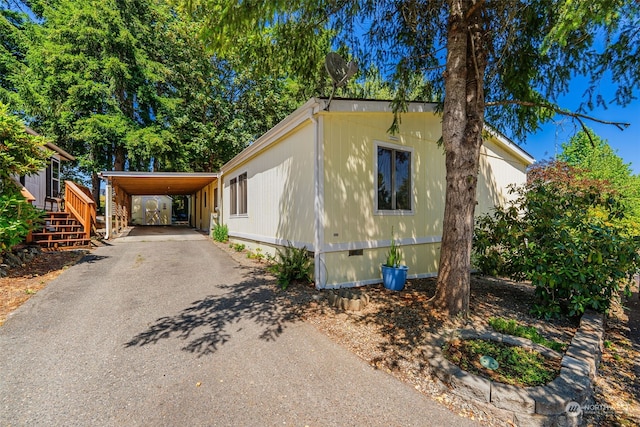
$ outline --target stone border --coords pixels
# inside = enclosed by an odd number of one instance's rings
[[[361,311],[367,306],[370,301],[370,297],[367,293],[357,289],[350,289],[344,289],[337,291],[331,291],[327,294],[327,298],[330,306],[331,306],[345,310],[354,311]]]
[[[588,311],[582,317],[580,325],[564,355],[534,343],[527,339],[492,332],[466,329],[455,331],[449,338],[441,335],[434,336],[426,350],[426,355],[435,375],[450,388],[453,393],[465,398],[471,398],[486,406],[499,409],[501,417],[509,417],[516,426],[567,426],[580,425],[583,413],[579,410],[568,414],[566,408],[569,403],[574,402],[582,406],[591,396],[592,390],[591,385],[595,378],[602,353],[604,327],[604,315]],[[550,358],[561,359],[561,371],[558,377],[546,385],[533,387],[518,387],[492,381],[467,372],[447,360],[442,353],[442,347],[447,340],[455,337],[463,339],[481,339],[507,343],[533,349]]]
[[[22,245],[15,248],[10,252],[0,253],[0,278],[7,276],[9,269],[23,266],[37,256],[42,252],[40,247],[36,245]]]

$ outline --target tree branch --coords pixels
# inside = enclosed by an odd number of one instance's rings
[[[583,120],[584,119],[603,124],[612,125],[616,127],[620,130],[623,130],[630,126],[630,123],[623,122],[607,121],[591,116],[563,109],[552,104],[538,103],[528,101],[508,100],[502,101],[486,102],[485,107],[516,105],[527,107],[537,107],[546,108],[553,111],[558,114],[570,117],[578,120],[583,128],[585,127]]]

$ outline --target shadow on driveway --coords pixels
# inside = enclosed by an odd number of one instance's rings
[[[227,291],[222,295],[210,295],[200,300],[195,301],[176,315],[159,318],[145,331],[137,335],[124,345],[126,347],[143,346],[157,343],[162,340],[176,338],[186,342],[182,350],[202,356],[212,354],[231,339],[228,327],[237,323],[242,330],[247,320],[256,327],[260,340],[273,341],[282,334],[287,325],[301,320],[300,316],[291,306],[291,301],[275,285],[256,273],[254,276],[239,283],[218,285],[220,290]]]

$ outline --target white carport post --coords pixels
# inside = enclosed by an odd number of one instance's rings
[[[106,182],[105,197],[105,216],[106,232],[105,239],[109,239],[111,235],[112,221],[112,186],[109,180],[107,178]]]

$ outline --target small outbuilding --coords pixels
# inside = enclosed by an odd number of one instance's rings
[[[273,253],[275,248],[289,244],[307,248],[313,255],[315,266],[315,283],[317,288],[334,288],[371,284],[381,282],[380,268],[394,232],[396,240],[401,246],[411,278],[437,275],[445,196],[445,159],[443,150],[438,143],[441,138],[441,115],[436,112],[434,103],[410,103],[402,115],[399,133],[388,133],[394,117],[389,101],[335,99],[329,104],[327,99],[312,98],[221,168],[217,184],[221,191],[221,221],[228,226],[230,239],[243,243],[250,249]],[[509,197],[507,186],[526,182],[526,168],[535,161],[529,154],[497,132],[487,129],[487,137],[482,147],[477,195],[477,214],[487,212],[493,205],[504,203]]]

